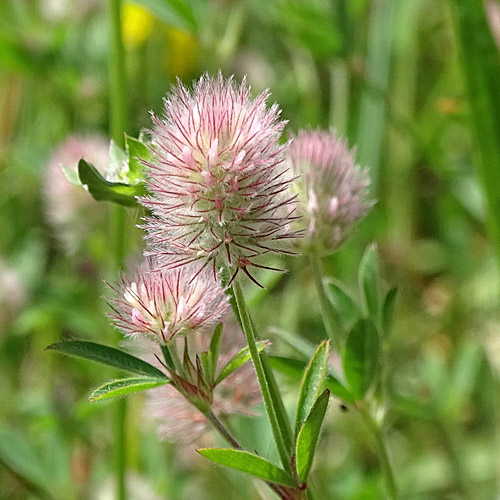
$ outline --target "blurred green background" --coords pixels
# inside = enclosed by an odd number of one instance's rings
[[[370,168],[377,205],[348,243],[326,263],[330,275],[340,279],[356,294],[356,271],[362,252],[371,241],[377,242],[386,287],[400,286],[394,332],[386,348],[389,407],[387,439],[403,500],[500,499],[498,417],[500,351],[499,278],[494,236],[500,213],[492,202],[497,195],[495,171],[500,133],[494,122],[500,118],[500,57],[493,35],[500,39],[500,2],[472,0],[145,0],[124,5],[122,24],[127,66],[128,134],[135,136],[150,125],[149,110],[161,111],[162,98],[178,77],[188,84],[205,71],[247,77],[255,94],[268,87],[283,111],[289,133],[305,127],[333,128],[357,147],[357,162]],[[112,403],[88,405],[88,392],[113,374],[96,365],[43,352],[43,347],[62,338],[88,339],[112,345],[118,342],[105,317],[103,278],[111,279],[107,205],[84,199],[82,212],[70,222],[78,243],[68,248],[50,217],[49,163],[54,151],[72,134],[102,134],[108,141],[110,21],[105,0],[1,0],[0,5],[0,499],[113,499],[112,467]],[[211,465],[190,448],[157,442],[154,430],[141,417],[142,396],[130,397],[128,426],[130,499],[253,499],[270,497],[243,475]],[[324,499],[367,500],[385,498],[373,444],[358,417],[332,401],[313,474],[316,487]],[[284,331],[316,343],[325,337],[308,261],[298,257],[285,262],[290,271],[262,299],[255,298],[261,335],[273,341],[272,352],[294,354]],[[246,445],[273,456],[272,439],[264,419],[241,419],[234,423]],[[131,263],[140,252],[139,213],[128,213]],[[280,381],[291,406],[296,388],[285,377]],[[61,212],[74,202],[70,191],[59,202]],[[487,15],[492,31],[478,30]],[[209,432],[203,444],[220,442]],[[458,46],[472,48],[465,56]]]

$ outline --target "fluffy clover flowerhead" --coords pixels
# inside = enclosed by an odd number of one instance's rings
[[[116,326],[127,336],[144,336],[160,344],[166,344],[178,335],[186,335],[192,332],[214,327],[229,307],[228,298],[223,288],[206,272],[195,272],[191,265],[170,271],[156,269],[152,259],[148,259],[132,280],[122,276],[121,283],[115,288],[116,296],[108,300],[113,311],[110,315]]]
[[[47,220],[65,251],[71,254],[80,249],[92,228],[96,227],[96,222],[103,213],[103,207],[96,203],[88,193],[79,186],[72,185],[63,171],[63,166],[76,172],[79,160],[84,157],[103,174],[108,166],[109,146],[108,140],[103,136],[94,134],[85,136],[70,135],[55,149],[49,161],[44,179],[43,194]]]
[[[295,217],[295,196],[288,191],[291,181],[290,170],[284,160],[285,145],[278,144],[285,122],[279,120],[280,112],[276,104],[266,108],[267,91],[253,99],[245,82],[238,86],[232,78],[225,80],[220,73],[216,78],[204,74],[196,83],[192,91],[187,90],[180,82],[165,100],[165,114],[163,118],[153,115],[154,127],[152,134],[154,159],[146,164],[149,168],[147,184],[152,197],[142,199],[142,203],[156,216],[146,224],[152,254],[163,256],[165,267],[174,268],[192,262],[212,266],[214,273],[222,267],[230,268],[234,277],[240,269],[247,273],[247,266],[262,267],[254,259],[271,252],[288,253],[285,241],[299,235],[290,226]]]
[[[368,188],[370,181],[367,170],[355,165],[354,150],[349,150],[347,141],[336,136],[334,132],[302,130],[293,140],[289,150],[289,159],[296,174],[300,176],[297,182],[301,194],[299,203],[301,214],[308,223],[308,227],[305,238],[302,243],[304,249],[321,255],[333,252],[350,236],[354,224],[370,210],[374,202],[369,198]]]

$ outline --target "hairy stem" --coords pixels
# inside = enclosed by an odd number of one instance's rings
[[[340,353],[341,343],[338,333],[338,326],[335,322],[336,313],[333,308],[328,298],[323,279],[323,270],[321,260],[319,256],[315,254],[310,254],[310,262],[312,267],[315,284],[319,298],[321,311],[325,328],[328,336],[331,340],[334,347],[337,352]]]
[[[256,345],[257,338],[251,317],[242,292],[239,282],[235,280],[232,286],[232,290],[242,328],[245,335],[249,350],[255,370],[266,410],[271,426],[273,434],[280,457],[285,470],[291,471],[290,459],[291,457],[291,429],[290,424],[286,415],[280,393],[264,354],[259,352]]]
[[[234,448],[238,450],[244,450],[235,438],[234,438],[230,432],[220,420],[215,415],[212,410],[208,410],[207,412],[203,412],[203,414],[209,421],[223,438]]]

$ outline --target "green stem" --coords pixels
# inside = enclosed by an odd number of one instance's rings
[[[367,426],[372,434],[375,441],[382,471],[383,473],[386,487],[388,500],[398,500],[399,498],[397,487],[393,471],[390,462],[387,450],[380,427],[370,412],[365,407],[361,406],[358,408]]]
[[[316,287],[320,303],[321,311],[325,328],[328,336],[331,340],[334,347],[337,352],[340,353],[341,347],[341,340],[338,334],[338,323],[335,322],[336,314],[328,298],[323,280],[323,270],[321,260],[319,256],[315,254],[310,254],[310,262],[313,270],[313,274]]]
[[[209,421],[224,439],[234,448],[239,450],[243,450],[242,446],[238,442],[232,435],[226,427],[216,416],[210,409],[206,412],[202,412],[203,414]],[[290,496],[286,493],[282,487],[273,483],[266,481],[266,484],[274,491],[284,500],[292,500]],[[300,496],[298,500],[302,500]]]
[[[203,412],[203,414],[209,421],[224,439],[234,448],[240,450],[244,450],[235,438],[234,438],[230,432],[220,420],[216,416],[211,410],[206,411],[208,412]]]
[[[232,286],[232,292],[234,297],[241,326],[244,332],[254,366],[267,414],[269,419],[276,444],[283,466],[287,471],[291,471],[290,458],[291,458],[292,432],[288,418],[286,415],[280,393],[264,353],[259,353],[256,344],[257,337],[255,331],[239,282],[235,280]]]
[[[127,108],[126,85],[125,55],[121,33],[121,16],[122,0],[109,0],[109,10],[111,30],[111,47],[109,64],[110,92],[110,131],[112,139],[121,147],[124,143],[124,135],[127,125]],[[127,500],[126,482],[127,454],[126,425],[127,421],[127,404],[126,399],[120,399],[116,404],[114,419],[114,446],[115,456],[114,460],[117,485],[117,500]],[[123,208],[118,206],[113,206],[112,219],[112,225],[115,267],[123,270],[126,250],[125,239],[125,212]]]
[[[469,486],[467,469],[464,465],[458,446],[457,441],[450,427],[449,423],[445,423],[440,415],[436,411],[436,423],[443,441],[444,446],[448,455],[450,464],[457,488],[464,499],[471,499],[475,497]]]
[[[125,54],[121,31],[121,18],[122,0],[109,0],[110,10],[111,32],[111,48],[109,64],[110,92],[110,130],[112,139],[122,148],[124,144],[124,133],[127,127],[127,90],[126,83]]]

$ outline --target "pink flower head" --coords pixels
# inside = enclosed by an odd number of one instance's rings
[[[198,330],[214,327],[229,307],[228,299],[223,288],[205,272],[194,272],[192,265],[170,271],[156,270],[150,258],[137,273],[133,281],[123,276],[120,284],[115,290],[118,296],[110,299],[110,305],[114,312],[110,316],[121,331],[126,335],[143,335],[161,344],[165,344],[178,335],[185,335]]]
[[[300,201],[301,213],[308,223],[308,229],[303,244],[305,248],[320,254],[329,254],[340,246],[351,233],[353,224],[364,216],[373,206],[373,201],[369,199],[368,187],[370,183],[367,170],[355,165],[354,150],[349,150],[347,141],[340,138],[333,132],[301,130],[293,140],[289,152],[290,161],[295,172],[302,175],[298,182],[300,191],[302,192]]]
[[[156,215],[146,226],[152,254],[168,257],[163,264],[171,269],[198,260],[204,265],[212,264],[214,272],[221,267],[229,267],[234,274],[250,265],[261,267],[254,261],[258,256],[272,252],[287,252],[284,240],[299,236],[289,225],[294,218],[294,196],[288,192],[291,181],[289,170],[284,161],[285,146],[278,143],[285,122],[279,120],[280,112],[276,104],[266,108],[267,91],[253,100],[245,81],[238,87],[232,78],[225,80],[220,73],[216,79],[204,74],[195,84],[193,91],[187,90],[180,82],[165,100],[165,118],[152,117],[155,125],[152,135],[155,158],[151,163],[145,163],[149,168],[148,188],[152,196],[141,200]]]
[[[103,209],[82,187],[71,184],[63,171],[63,166],[76,172],[79,159],[84,158],[91,163],[103,174],[108,166],[108,157],[109,145],[106,137],[98,135],[81,136],[71,135],[56,149],[50,159],[44,179],[44,187],[43,191],[46,210],[47,221],[53,229],[56,236],[68,253],[76,252],[90,232]]]

